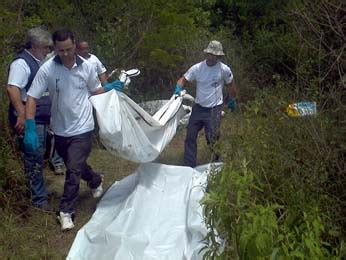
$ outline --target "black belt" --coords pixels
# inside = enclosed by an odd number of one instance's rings
[[[224,104],[222,104],[216,106],[210,107],[206,107],[199,105],[201,104],[195,103],[195,106],[197,106],[202,109],[205,110],[209,110],[220,107]]]

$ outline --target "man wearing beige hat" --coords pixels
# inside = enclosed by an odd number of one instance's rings
[[[233,78],[233,74],[230,68],[219,60],[225,55],[221,43],[217,41],[212,40],[204,51],[206,54],[206,59],[192,66],[177,82],[174,94],[180,95],[183,88],[187,82],[196,82],[196,96],[195,101],[189,121],[185,142],[184,153],[184,165],[194,167],[198,164],[196,163],[197,153],[197,139],[199,131],[204,128],[207,144],[213,149],[215,143],[218,139],[220,135],[221,114],[223,106],[223,88],[225,85],[228,89],[228,95],[230,99],[227,105],[232,112],[236,109],[236,99],[237,90]]]

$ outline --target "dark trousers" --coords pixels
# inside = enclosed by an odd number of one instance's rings
[[[184,155],[184,165],[192,167],[196,167],[197,155],[197,139],[199,131],[204,128],[206,140],[208,145],[212,148],[216,142],[219,138],[220,134],[220,129],[221,117],[222,105],[217,106],[212,108],[208,108],[200,106],[199,104],[195,104],[192,109],[192,112],[189,120],[185,142]]]
[[[101,176],[93,171],[91,167],[87,163],[87,159],[91,151],[92,143],[92,132],[93,131],[74,136],[66,137],[55,135],[55,141],[56,149],[63,159],[66,167],[66,172],[64,190],[60,203],[59,210],[65,213],[74,213],[74,209],[76,201],[77,200],[80,186],[80,178],[87,182],[89,187],[92,189],[97,188],[101,183]]]

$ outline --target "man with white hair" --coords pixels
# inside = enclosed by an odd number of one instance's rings
[[[35,128],[39,138],[39,148],[35,153],[25,151],[22,147],[25,121],[25,104],[27,100],[27,93],[36,74],[47,54],[50,52],[52,44],[51,34],[47,31],[39,27],[30,29],[27,33],[26,40],[25,49],[18,53],[10,65],[8,75],[7,92],[10,100],[10,104],[8,113],[10,125],[13,129],[22,150],[24,157],[24,165],[25,175],[27,180],[28,188],[31,192],[31,199],[34,207],[50,212],[51,209],[47,201],[47,193],[45,187],[43,176],[44,158],[46,135],[46,128],[49,124],[50,120],[50,100],[46,92],[38,101],[37,110],[35,119],[37,123]]]
[[[192,66],[177,82],[174,94],[179,95],[187,82],[196,82],[196,96],[195,101],[189,121],[185,142],[184,153],[184,163],[186,166],[195,167],[197,163],[197,139],[199,131],[204,128],[207,143],[211,148],[214,153],[213,148],[216,142],[219,138],[220,132],[221,115],[223,104],[223,88],[225,85],[228,89],[228,95],[230,99],[227,105],[230,110],[234,111],[236,107],[236,97],[237,91],[232,72],[228,66],[219,60],[225,55],[221,43],[217,41],[212,40],[204,51],[206,54],[206,59]]]

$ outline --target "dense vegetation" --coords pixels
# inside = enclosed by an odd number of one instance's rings
[[[207,195],[204,200],[207,225],[218,233],[218,238],[211,231],[206,240],[209,251],[207,256],[217,256],[222,259],[265,259],[308,258],[317,259],[346,257],[345,144],[343,126],[345,122],[345,56],[346,6],[342,0],[285,0],[272,1],[208,0],[201,1],[191,0],[105,0],[101,1],[79,0],[32,1],[2,0],[0,12],[0,65],[2,69],[0,81],[4,87],[7,77],[7,67],[15,52],[23,42],[26,29],[42,24],[52,31],[61,27],[69,27],[77,33],[78,38],[89,41],[95,53],[109,69],[139,67],[142,73],[127,92],[134,100],[145,100],[170,96],[175,81],[189,66],[203,58],[202,51],[211,39],[221,40],[226,52],[225,63],[231,65],[240,92],[238,112],[226,115],[222,141],[218,148],[222,151],[225,166],[222,172],[211,176]],[[6,124],[7,98],[3,87],[0,91],[0,174],[0,206],[3,212],[12,211],[21,212],[26,204],[20,165],[16,157]],[[283,112],[287,104],[299,101],[316,101],[318,106],[318,114],[312,117],[290,118]]]

